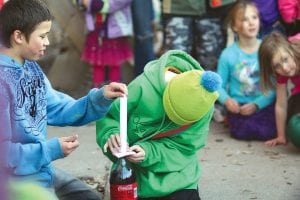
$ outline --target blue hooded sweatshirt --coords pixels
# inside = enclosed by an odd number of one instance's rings
[[[7,172],[16,178],[29,178],[33,180],[39,181],[42,185],[47,187],[51,186],[53,175],[53,170],[51,165],[51,161],[64,157],[58,138],[54,138],[47,140],[47,125],[60,126],[64,126],[68,125],[77,126],[85,124],[98,119],[105,115],[109,109],[112,101],[104,97],[102,89],[92,89],[88,95],[76,100],[67,95],[57,91],[52,88],[50,83],[36,62],[26,60],[23,65],[6,55],[0,54],[0,145],[7,153],[1,156],[1,168],[5,168]]]

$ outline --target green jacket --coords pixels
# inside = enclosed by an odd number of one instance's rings
[[[164,79],[165,66],[173,66],[177,68],[182,72],[194,69],[202,69],[198,63],[189,55],[181,51],[175,50],[170,50],[159,59],[149,62],[145,67],[144,72],[129,84],[128,89],[128,137],[128,142],[130,146],[137,144],[141,146],[146,152],[145,161],[133,165],[137,175],[138,191],[138,196],[143,198],[150,197],[158,197],[167,195],[175,191],[183,189],[195,189],[197,188],[201,170],[197,154],[198,150],[204,147],[209,129],[209,124],[212,114],[212,109],[200,120],[176,135],[166,137],[156,140],[152,140],[151,137],[159,133],[174,129],[180,127],[169,120],[164,111],[162,99],[166,83]],[[96,125],[97,142],[102,149],[107,140],[111,134],[119,133],[119,100],[116,100],[106,117],[98,121]],[[105,154],[115,163],[116,159],[110,152]]]
[[[207,7],[214,5],[214,0],[163,0],[162,3],[162,12],[163,14],[182,15],[197,16],[201,16],[207,13]],[[220,0],[220,5],[218,5],[218,7],[227,5],[236,1],[237,0]]]

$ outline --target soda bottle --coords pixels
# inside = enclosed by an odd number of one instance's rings
[[[111,171],[110,178],[110,199],[113,200],[137,200],[137,188],[136,177],[132,168],[129,162],[127,162],[125,158],[119,158],[117,163],[113,168]]]

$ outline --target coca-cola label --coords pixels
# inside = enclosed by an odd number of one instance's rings
[[[135,183],[123,185],[117,185],[111,184],[110,187],[110,194],[111,200],[137,200],[137,184],[135,181]]]

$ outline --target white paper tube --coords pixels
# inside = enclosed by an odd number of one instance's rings
[[[125,95],[124,97],[120,97],[120,130],[121,148],[121,153],[125,153],[126,152],[127,142],[127,98]]]

